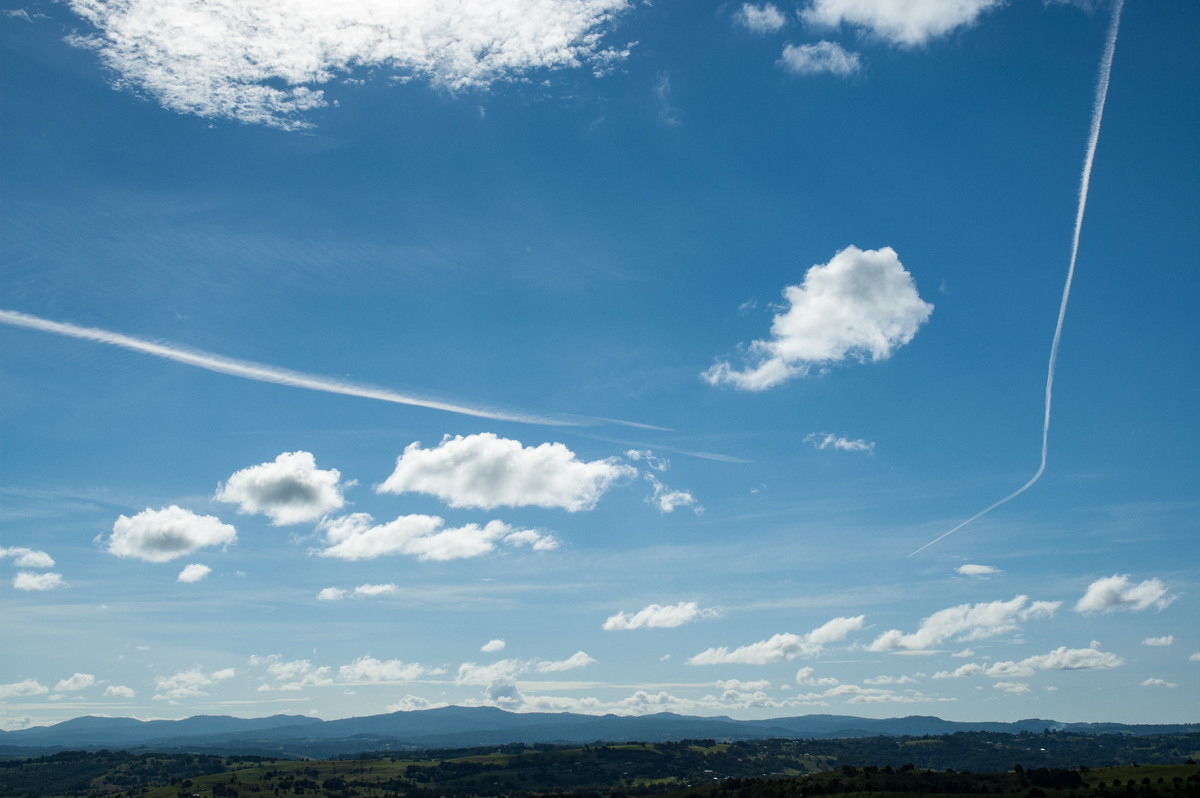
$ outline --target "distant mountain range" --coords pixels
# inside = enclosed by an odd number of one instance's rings
[[[876,719],[834,715],[810,715],[751,721],[661,713],[642,716],[596,716],[567,713],[515,713],[488,707],[447,707],[327,721],[305,716],[281,715],[252,719],[218,716],[198,716],[180,720],[141,721],[133,718],[81,717],[53,725],[0,733],[0,756],[25,756],[66,749],[140,749],[271,756],[327,757],[371,751],[461,748],[518,743],[574,744],[633,741],[657,742],[685,739],[745,740],[767,738],[832,738],[940,735],[963,731],[1014,733],[1050,730],[1093,734],[1110,733],[1138,735],[1200,732],[1200,724],[1147,725],[1064,723],[1039,718],[1011,722],[953,722],[930,716]]]

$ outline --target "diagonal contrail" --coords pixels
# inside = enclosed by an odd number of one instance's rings
[[[420,398],[378,387],[299,372],[164,343],[157,343],[101,329],[48,320],[14,311],[0,309],[0,323],[102,343],[140,352],[215,372],[252,380],[312,390],[427,408],[488,419],[557,426],[589,426],[600,422],[593,419],[509,412]]]
[[[1058,317],[1050,352],[1045,390],[1044,416],[1041,449],[1041,461],[1034,475],[1021,487],[908,555],[911,557],[947,537],[1023,493],[1039,480],[1046,468],[1054,375],[1062,331],[1075,269],[1092,168],[1096,151],[1124,0],[1116,0],[1099,69],[1090,131],[1082,173],[1070,260],[1062,295]]]

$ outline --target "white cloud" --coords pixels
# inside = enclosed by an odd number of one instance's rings
[[[95,684],[96,680],[95,676],[91,674],[81,673],[77,673],[66,679],[60,680],[52,689],[57,692],[74,692],[82,690]]]
[[[543,673],[560,672],[584,667],[588,665],[593,664],[598,661],[582,651],[578,651],[567,659],[559,661],[542,661],[537,663],[535,667],[537,671]]]
[[[0,700],[17,697],[28,697],[38,695],[43,695],[49,692],[49,688],[33,679],[27,679],[20,682],[4,684],[0,684]]]
[[[910,46],[920,45],[933,38],[944,35],[961,26],[971,24],[985,11],[1000,4],[1003,0],[812,0],[811,6],[801,12],[803,19],[811,25],[836,27],[844,23],[865,29],[875,35],[895,44]]]
[[[191,553],[203,547],[229,544],[236,539],[235,527],[220,522],[216,517],[199,515],[174,505],[157,510],[146,509],[131,518],[121,515],[114,524],[112,534],[108,542],[108,551],[118,557],[139,559],[150,562],[166,562]]]
[[[1150,608],[1161,610],[1170,604],[1176,597],[1168,595],[1165,585],[1155,577],[1135,584],[1131,583],[1129,575],[1114,575],[1099,579],[1090,584],[1085,593],[1075,606],[1076,612],[1109,612],[1119,609],[1126,609],[1134,611],[1143,611]]]
[[[1142,687],[1155,687],[1174,688],[1179,687],[1177,683],[1169,682],[1159,678],[1148,678],[1140,683]]]
[[[687,491],[673,490],[666,486],[650,473],[645,473],[644,477],[653,487],[653,494],[645,500],[656,506],[662,514],[670,513],[681,507],[693,507],[695,512],[699,514],[703,512],[703,508],[699,506],[694,495]]]
[[[841,77],[846,77],[857,73],[863,68],[860,53],[846,50],[839,43],[828,41],[821,41],[814,44],[794,45],[790,43],[785,45],[778,63],[790,72],[800,75],[810,75],[826,73]]]
[[[486,653],[496,653],[502,651],[506,646],[505,640],[499,639],[493,639],[484,644],[480,649],[481,652]]]
[[[55,562],[51,556],[43,551],[22,547],[14,547],[8,548],[0,547],[0,558],[12,557],[16,566],[26,568],[49,568],[54,566]]]
[[[777,634],[767,640],[730,650],[726,647],[710,648],[693,656],[686,662],[691,665],[738,664],[765,664],[794,659],[800,656],[814,656],[820,653],[825,644],[842,640],[851,632],[862,628],[864,616],[838,617],[804,635],[798,635],[787,633]]]
[[[357,596],[366,596],[371,597],[389,595],[395,595],[399,589],[397,585],[393,583],[387,583],[383,584],[364,584],[356,587],[353,593]]]
[[[36,573],[23,571],[18,573],[12,582],[14,589],[29,591],[45,591],[63,587],[67,584],[60,573],[50,572]]]
[[[1145,637],[1142,642],[1144,646],[1159,647],[1164,647],[1173,645],[1175,639],[1173,635],[1164,635],[1166,636],[1152,637]]]
[[[893,684],[903,685],[904,684],[917,684],[917,680],[910,676],[904,675],[897,677],[887,675],[864,679],[862,684],[874,686]]]
[[[177,578],[177,581],[185,583],[193,583],[201,581],[211,573],[211,569],[208,565],[192,563],[186,566],[182,569]]]
[[[956,572],[961,575],[971,576],[975,577],[980,576],[985,576],[1002,572],[999,569],[992,566],[975,564],[964,564],[956,569]]]
[[[399,554],[414,556],[422,560],[442,561],[475,557],[490,553],[500,544],[511,546],[532,546],[536,551],[556,548],[557,542],[551,535],[533,530],[515,529],[499,521],[492,521],[483,526],[471,524],[456,528],[445,528],[443,519],[435,516],[419,515],[402,516],[385,524],[376,525],[371,515],[364,513],[354,514],[324,521],[320,526],[326,537],[327,547],[319,552],[321,556],[349,560],[372,559],[381,556]]]
[[[455,681],[465,684],[480,685],[490,685],[496,683],[513,683],[518,675],[528,668],[528,663],[513,659],[504,659],[483,666],[472,662],[461,663]]]
[[[1092,647],[1083,649],[1071,649],[1060,647],[1046,654],[1032,656],[1017,662],[1010,661],[994,663],[981,672],[990,677],[1030,676],[1037,671],[1056,670],[1074,670],[1111,669],[1122,666],[1125,662],[1115,654],[1098,650],[1098,644],[1093,643]]]
[[[633,614],[621,611],[607,619],[601,627],[605,630],[630,630],[642,628],[674,628],[698,619],[714,618],[720,616],[720,611],[714,608],[700,608],[697,602],[681,602],[671,605],[652,604]]]
[[[1200,662],[1200,652],[1196,652],[1189,656],[1189,661],[1195,661]]]
[[[740,389],[761,391],[792,378],[807,375],[811,369],[848,360],[882,361],[913,338],[934,307],[920,299],[912,277],[891,248],[863,251],[851,245],[836,254],[828,263],[811,266],[801,284],[786,287],[783,292],[789,306],[773,318],[770,340],[756,340],[749,345],[747,369],[738,371],[728,361],[719,361],[702,375],[711,384],[730,383]]]
[[[344,599],[346,595],[346,590],[335,587],[328,587],[323,589],[317,594],[317,599],[323,601],[334,601]]]
[[[809,667],[805,667],[798,670],[795,676],[795,680],[796,684],[806,686],[833,686],[838,684],[839,680],[833,677],[815,677],[815,668]]]
[[[332,685],[331,668],[327,666],[315,666],[307,659],[285,661],[278,653],[266,656],[251,655],[248,662],[253,666],[265,666],[268,673],[273,679],[275,683],[274,687],[264,685],[259,688],[260,692],[272,689],[283,691],[298,691],[306,687]]]
[[[874,651],[925,650],[951,637],[957,640],[978,640],[1013,631],[1025,620],[1053,615],[1061,603],[1040,601],[1029,603],[1028,596],[1020,595],[1009,601],[998,601],[973,605],[965,604],[941,610],[923,619],[917,631],[908,635],[893,629],[878,636],[868,649]]]
[[[123,698],[133,698],[136,694],[134,690],[128,686],[118,685],[110,685],[105,688],[104,696],[108,697]]]
[[[1024,683],[1010,682],[996,682],[992,688],[1015,694],[1027,693],[1031,692],[1030,686]]]
[[[742,26],[755,33],[773,33],[783,28],[787,23],[787,19],[777,6],[771,3],[766,3],[760,6],[744,3],[734,15],[734,19]]]
[[[406,663],[399,660],[390,660],[384,661],[368,656],[361,656],[352,663],[340,667],[338,673],[339,681],[361,684],[408,682],[414,681],[429,672],[424,666],[414,663]]]
[[[322,470],[317,468],[314,456],[306,451],[280,453],[274,461],[245,468],[232,474],[224,485],[219,485],[214,499],[221,502],[237,504],[240,512],[247,514],[263,514],[270,518],[273,525],[287,525],[314,521],[345,505],[340,473],[337,469]]]
[[[453,507],[492,509],[499,506],[534,506],[565,509],[571,512],[592,509],[603,494],[618,480],[636,476],[637,470],[631,466],[620,464],[614,458],[584,462],[562,443],[544,443],[535,447],[524,447],[519,441],[501,438],[491,432],[466,436],[446,436],[435,449],[422,449],[419,441],[410,444],[398,459],[394,473],[376,489],[382,493],[420,492],[438,497]]]
[[[836,450],[850,452],[860,452],[873,451],[875,443],[859,439],[853,440],[828,433],[811,433],[804,438],[805,442],[812,443],[816,449],[821,450],[832,448]]]
[[[591,66],[595,72],[623,54],[601,44],[606,25],[629,4],[624,0],[454,0],[450,2],[386,2],[382,0],[342,0],[336,3],[313,3],[302,0],[247,0],[234,4],[195,3],[188,0],[70,0],[70,8],[97,28],[95,33],[71,41],[95,49],[106,65],[117,73],[116,87],[143,90],[169,110],[289,128],[306,126],[296,115],[328,104],[319,86],[361,70],[386,72],[402,79],[412,75],[453,90],[485,87],[495,81],[516,78],[532,70]]]
[[[198,666],[187,671],[181,671],[170,676],[156,677],[156,688],[159,692],[152,698],[156,700],[174,700],[207,695],[206,688],[218,682],[231,678],[235,675],[235,671],[231,668],[205,673]]]

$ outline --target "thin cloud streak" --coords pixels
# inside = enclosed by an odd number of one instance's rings
[[[1116,0],[1097,79],[1090,132],[1081,179],[1070,261],[1061,299],[1060,307],[1050,353],[1046,381],[1040,464],[1033,476],[1021,487],[908,555],[912,557],[1022,494],[1040,480],[1046,468],[1047,460],[1053,384],[1060,341],[1074,275],[1091,173],[1098,141],[1124,0]]]
[[[333,379],[254,362],[234,359],[213,353],[145,340],[106,330],[53,321],[20,312],[0,309],[0,323],[116,346],[211,371],[250,380],[393,403],[427,408],[487,419],[554,426],[583,426],[601,423],[600,419],[555,416],[509,412],[421,398],[373,386]],[[605,419],[611,423],[634,424]]]

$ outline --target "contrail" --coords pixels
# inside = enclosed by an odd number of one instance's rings
[[[14,311],[0,309],[0,323],[102,343],[140,352],[216,372],[246,379],[318,391],[428,408],[487,419],[556,426],[584,426],[598,422],[594,420],[507,412],[420,398],[373,386],[304,373],[168,344],[149,341],[101,329],[53,321]]]
[[[1096,151],[1124,0],[1116,0],[1099,69],[1089,136],[1081,178],[1070,260],[1061,299],[1059,312],[1050,352],[1045,390],[1044,415],[1040,464],[1033,476],[1021,487],[908,555],[912,557],[1020,495],[1036,483],[1046,470],[1053,384],[1057,357],[1075,269],[1092,168]]]

